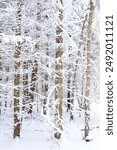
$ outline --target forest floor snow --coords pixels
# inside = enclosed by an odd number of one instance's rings
[[[90,135],[89,139],[92,141],[88,142],[85,142],[83,139],[83,132],[82,128],[83,126],[78,120],[64,124],[64,132],[61,138],[61,140],[57,141],[52,137],[53,131],[42,121],[38,122],[32,119],[32,120],[25,121],[22,126],[22,130],[20,139],[15,139],[14,141],[10,135],[12,134],[10,129],[7,133],[4,129],[4,126],[2,129],[2,133],[0,136],[0,150],[80,150],[99,150],[100,148],[99,132],[99,128],[92,128],[91,132],[90,130]]]

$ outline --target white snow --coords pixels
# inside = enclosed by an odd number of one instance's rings
[[[88,138],[92,141],[88,142],[85,142],[83,139],[83,123],[82,125],[83,120],[77,118],[72,122],[66,120],[66,123],[64,123],[64,131],[62,136],[60,140],[56,140],[52,137],[53,133],[53,130],[46,124],[45,124],[43,120],[37,120],[33,118],[29,119],[28,119],[23,122],[21,131],[21,135],[20,139],[11,139],[13,138],[9,135],[12,135],[11,130],[9,127],[6,131],[5,129],[5,125],[1,132],[0,137],[0,150],[78,150],[80,147],[80,150],[99,150],[100,143],[99,138],[100,137],[99,133],[99,128],[97,128],[93,122],[91,123],[92,125],[89,136]],[[6,127],[8,126],[7,124]]]

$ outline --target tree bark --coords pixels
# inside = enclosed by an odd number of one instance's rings
[[[62,123],[61,124],[62,114],[62,57],[63,51],[62,47],[63,39],[62,35],[61,35],[63,31],[61,27],[62,27],[62,25],[58,26],[57,24],[56,31],[56,41],[57,45],[56,54],[55,58],[56,56],[55,72],[55,82],[56,88],[55,93],[56,107],[55,120],[56,124],[56,128],[60,129],[59,130],[63,130]],[[63,18],[63,10],[59,9],[59,15],[58,17],[61,22],[62,22]],[[62,134],[58,131],[54,134],[54,136],[56,139],[60,139],[61,135]],[[64,2],[60,1],[62,5],[64,4],[62,3]]]
[[[34,98],[35,94],[34,93],[36,90],[36,83],[38,76],[37,72],[38,74],[38,62],[36,58],[34,58],[36,59],[32,62],[33,66],[31,78],[31,82],[30,95],[30,106],[29,113],[32,113]],[[36,40],[35,49],[35,53],[39,52],[40,46],[40,31],[41,29],[39,25],[40,23],[41,19],[41,7],[42,9],[41,3],[43,3],[39,0],[37,2],[37,23],[39,23],[39,24],[37,24],[36,30],[37,28],[36,35]]]
[[[85,128],[84,132],[85,131],[84,135],[85,141],[86,139],[89,134],[90,125],[89,127],[90,116],[90,112],[89,114],[90,108],[90,103],[89,99],[90,91],[90,81],[91,77],[90,79],[91,71],[91,45],[92,41],[91,43],[92,35],[92,27],[93,17],[94,5],[92,1],[93,0],[90,0],[90,6],[89,10],[90,10],[89,14],[88,23],[88,28],[87,43],[87,50],[86,48],[87,54],[87,62],[86,66],[87,64],[86,69],[86,82],[85,97],[86,97],[84,101],[84,106],[85,112],[84,116],[85,114]]]
[[[44,82],[44,98],[45,96],[43,103],[43,114],[46,115],[47,113],[47,105],[46,107],[47,103],[47,99],[48,89],[48,78],[49,78],[47,73],[45,71],[44,77],[45,81]],[[46,56],[49,56],[48,45],[47,43],[46,54]],[[49,66],[48,62],[49,64],[48,59],[48,57],[46,60],[46,65],[47,69]]]
[[[29,102],[29,88],[28,75],[28,61],[24,61],[26,62],[23,62],[23,105],[22,103],[23,107],[22,105],[22,110],[25,111],[27,106],[26,106]]]
[[[73,120],[74,119],[73,112],[73,91],[71,83],[72,84],[70,73],[68,75],[67,88],[68,92],[67,90],[67,111],[70,111],[70,120]],[[69,70],[71,66],[69,64]]]
[[[20,59],[21,43],[19,39],[20,36],[21,38],[21,17],[22,19],[21,11],[23,3],[23,1],[22,0],[18,0],[17,3],[17,7],[16,22],[16,38],[18,38],[16,42],[17,42],[15,52],[15,57],[14,55],[15,60],[14,73],[14,132],[13,136],[14,138],[19,137],[20,137],[20,114],[19,116],[20,108]]]

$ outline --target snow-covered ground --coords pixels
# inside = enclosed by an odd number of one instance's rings
[[[82,120],[78,119],[75,119],[73,122],[67,121],[64,124],[64,132],[61,138],[61,140],[57,141],[52,137],[53,133],[53,131],[48,125],[43,122],[45,121],[31,119],[27,119],[27,120],[23,122],[22,127],[21,135],[20,139],[12,139],[12,131],[11,127],[8,128],[8,124],[6,125],[8,129],[6,130],[6,127],[4,126],[1,127],[2,130],[0,136],[0,150],[80,150],[99,150],[100,143],[99,138],[100,137],[99,132],[100,134],[99,129],[96,125],[98,124],[92,123],[92,125],[89,138],[92,141],[88,142],[85,142],[83,139],[83,127]]]

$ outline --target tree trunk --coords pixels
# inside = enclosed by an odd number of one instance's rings
[[[19,39],[17,39],[16,43],[17,41],[15,52],[15,57],[14,55],[15,59],[14,74],[14,132],[13,136],[14,138],[19,137],[20,137],[20,118],[19,114],[20,108],[20,102],[19,104],[20,100],[20,55],[21,47],[21,43]],[[21,16],[22,18],[21,11],[23,1],[22,0],[18,0],[17,3],[17,7],[16,22],[16,38],[19,38],[21,35]]]
[[[45,81],[44,82],[44,95],[45,99],[44,97],[43,108],[43,114],[46,115],[47,113],[47,105],[46,107],[47,103],[47,98],[48,94],[47,96],[48,92],[48,75],[45,71],[44,77]],[[46,54],[47,57],[49,56],[48,45],[47,43]],[[49,66],[48,62],[49,64],[48,59],[48,58],[46,60],[46,65],[47,69]]]
[[[62,27],[62,25],[58,26],[56,28],[56,41],[57,45],[56,54],[55,58],[56,56],[55,72],[55,80],[56,88],[55,93],[56,107],[55,120],[56,124],[56,128],[60,129],[59,130],[63,130],[62,123],[61,125],[62,113],[62,57],[61,59],[63,52],[62,46],[61,46],[63,42],[63,38],[61,34],[63,32]],[[63,10],[59,9],[59,17],[58,17],[61,22],[62,22],[63,18]],[[54,134],[54,136],[56,139],[60,139],[61,135],[62,134],[58,131]],[[62,3],[64,2],[60,1],[62,5],[64,4]]]
[[[86,13],[83,23],[81,32],[80,36],[79,49],[81,49],[81,46],[86,44],[83,43],[83,37],[85,26],[87,19],[87,13]],[[81,97],[79,105],[80,108],[84,107],[83,106],[83,102],[84,98],[83,99],[84,91],[84,83],[85,79],[85,75],[83,72],[82,76],[81,80],[82,78],[81,89]],[[85,49],[87,48],[84,48],[83,50],[84,56],[85,54]],[[83,58],[85,59],[85,55]],[[84,42],[85,42],[85,41],[84,40]],[[85,60],[84,61],[85,63]]]
[[[28,61],[24,61],[26,62],[23,62],[23,105],[22,103],[23,107],[22,105],[22,110],[25,111],[27,106],[26,106],[29,102],[29,87],[28,83],[29,85],[28,78]]]
[[[67,111],[70,111],[70,120],[73,120],[74,119],[73,112],[73,92],[72,87],[71,83],[72,85],[71,79],[70,72],[68,76],[67,88],[68,92],[67,90]],[[70,70],[70,66],[69,64],[69,68]]]
[[[78,65],[79,61],[79,58],[77,58],[75,62],[76,64],[73,70],[74,72],[73,78],[72,89],[72,94],[74,97],[74,90],[77,90],[77,81],[78,79],[77,78],[79,69]],[[81,49],[82,44],[83,46],[83,36],[85,28],[85,26],[87,19],[87,13],[83,19],[82,26],[82,27],[80,35],[80,37],[79,41],[78,48],[77,56],[80,57]],[[82,108],[81,104],[82,102],[82,96],[80,100],[80,98],[78,98],[78,106]],[[83,88],[83,84],[82,86],[81,94],[83,97],[83,91],[82,91],[84,87]],[[84,82],[83,80],[82,82]]]
[[[89,10],[90,8],[88,23],[88,28],[87,43],[87,50],[86,48],[87,54],[87,62],[86,66],[87,64],[86,69],[86,82],[85,97],[86,97],[84,101],[84,106],[85,112],[84,116],[85,114],[85,128],[84,132],[85,131],[84,135],[85,141],[86,139],[89,134],[89,130],[90,126],[89,127],[90,115],[89,113],[90,109],[90,104],[89,100],[90,90],[90,78],[91,72],[90,74],[91,70],[91,45],[92,41],[91,43],[92,35],[92,28],[93,16],[94,6],[92,0],[90,0],[90,6]]]
[[[36,58],[35,59],[32,64],[33,64],[33,66],[31,78],[31,82],[30,95],[30,106],[29,113],[32,113],[34,98],[35,94],[34,93],[36,90],[36,83],[38,76],[37,72],[38,74],[38,62]],[[41,16],[41,7],[42,9],[41,3],[43,3],[39,0],[37,2],[37,25],[36,30],[37,28],[36,35],[36,40],[35,49],[35,53],[38,52],[39,52],[40,44],[40,31],[41,29],[39,25],[40,24]]]

